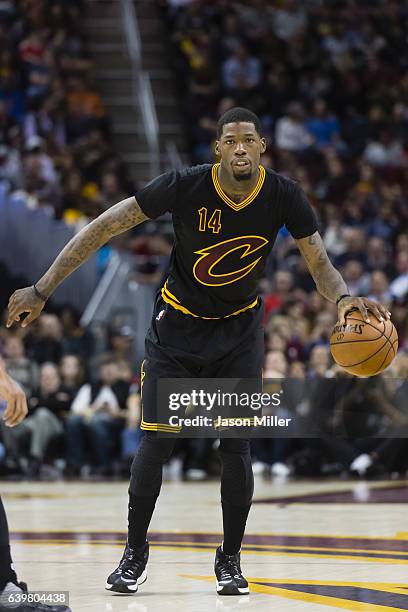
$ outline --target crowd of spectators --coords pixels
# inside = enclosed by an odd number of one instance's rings
[[[0,331],[0,358],[4,359],[8,371],[21,385],[28,397],[29,415],[21,424],[11,430],[0,424],[0,475],[31,477],[128,477],[131,461],[143,435],[140,429],[141,413],[140,379],[132,352],[133,332],[128,325],[109,328],[106,343],[94,332],[82,328],[74,311],[67,307],[57,313],[45,312],[29,327]],[[323,299],[315,291],[312,295],[312,309],[305,312],[303,300],[288,300],[265,325],[266,347],[264,371],[264,391],[272,393],[283,388],[284,398],[274,415],[291,418],[308,435],[285,438],[252,439],[254,471],[268,476],[308,476],[341,474],[362,476],[404,473],[407,468],[408,424],[408,353],[402,350],[385,373],[373,379],[358,379],[347,374],[332,361],[328,342],[332,329],[333,314],[323,308]],[[214,439],[180,440],[172,461],[187,478],[201,479],[218,473]],[[276,303],[291,291],[283,270],[279,292],[274,299]]]
[[[99,476],[118,475],[127,471],[140,439],[140,404],[139,377],[135,373],[132,355],[132,332],[127,325],[109,328],[105,344],[96,338],[96,334],[82,328],[79,323],[77,313],[71,308],[66,307],[57,313],[45,312],[30,328],[7,331],[4,327],[0,333],[0,358],[4,359],[7,370],[26,392],[30,414],[21,424],[12,430],[0,425],[0,443],[2,447],[0,466],[0,472],[35,477],[46,474],[77,476],[87,474]]]
[[[30,208],[43,208],[52,216],[78,226],[102,212],[107,205],[115,203],[125,194],[133,193],[134,187],[129,181],[125,166],[111,146],[110,123],[102,99],[95,86],[94,65],[88,49],[84,27],[86,4],[83,0],[16,0],[0,3],[0,188],[12,198],[24,199]]]
[[[217,115],[239,103],[252,109],[260,115],[269,147],[262,163],[298,180],[315,208],[329,256],[342,273],[352,295],[366,295],[388,306],[399,334],[400,352],[390,368],[367,386],[339,370],[330,356],[329,339],[338,310],[317,293],[311,276],[285,228],[281,229],[261,287],[265,305],[265,378],[296,380],[291,401],[281,407],[282,415],[293,413],[307,420],[323,412],[328,429],[339,432],[339,438],[307,440],[254,440],[252,446],[255,469],[278,475],[359,474],[403,472],[407,466],[408,293],[408,48],[405,43],[408,11],[403,1],[337,2],[277,0],[222,1],[216,0],[160,0],[174,44],[177,73],[184,90],[185,113],[193,163],[212,162]],[[30,207],[45,207],[68,222],[89,219],[130,191],[124,168],[109,145],[109,120],[92,82],[92,61],[86,49],[81,17],[84,8],[80,1],[21,0],[16,3],[0,3],[2,69],[0,73],[0,181],[13,197],[23,191]],[[132,352],[132,331],[126,324],[111,328],[105,342],[80,326],[78,313],[67,307],[56,312],[50,309],[30,328],[0,331],[0,355],[28,395],[31,415],[14,430],[1,429],[0,470],[37,477],[51,464],[73,476],[91,474],[103,476],[126,471],[140,439],[140,383]],[[134,234],[127,245],[139,258],[138,281],[160,285],[172,246],[156,227],[152,233]],[[180,442],[185,474],[199,479],[217,470],[211,439]],[[343,389],[341,402],[330,394],[337,384]],[[406,437],[387,437],[396,429]],[[361,431],[370,431],[372,438],[362,437]]]
[[[262,163],[298,181],[316,210],[329,257],[342,273],[353,295],[366,295],[383,302],[391,308],[400,339],[400,348],[407,348],[408,322],[406,311],[408,291],[408,49],[406,42],[408,7],[402,0],[324,2],[319,0],[234,0],[229,2],[205,0],[159,0],[174,48],[174,62],[184,101],[184,113],[193,161],[199,163],[212,162],[217,118],[224,111],[236,105],[247,106],[261,117],[268,148]],[[302,315],[315,311],[316,297],[313,282],[284,227],[280,232],[263,286],[268,314],[285,314],[292,308]],[[302,336],[317,341],[321,332],[299,316],[295,322]],[[322,301],[319,306],[323,321],[336,313]],[[294,299],[297,305],[288,306]]]

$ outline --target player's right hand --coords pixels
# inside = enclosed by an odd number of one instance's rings
[[[28,412],[27,402],[25,394],[19,384],[11,378],[0,363],[0,398],[7,400],[7,407],[2,417],[8,427],[13,427],[19,424],[24,419]]]
[[[20,322],[20,316],[24,313],[28,313],[28,316],[22,321],[21,326],[25,327],[38,317],[43,309],[45,304],[45,302],[35,294],[33,287],[27,287],[15,291],[10,298],[8,305],[8,317],[6,325],[8,329],[14,322]]]

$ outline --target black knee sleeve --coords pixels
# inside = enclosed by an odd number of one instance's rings
[[[254,483],[251,458],[250,453],[250,441],[245,439],[222,438],[220,441],[219,452],[222,466],[221,473],[221,500],[235,506],[246,506],[251,505],[254,488]]]
[[[131,494],[139,497],[149,497],[158,496],[160,491],[162,480],[162,468],[164,464],[170,457],[176,442],[176,438],[158,437],[156,432],[145,432],[133,461],[131,469],[131,477],[129,491]]]

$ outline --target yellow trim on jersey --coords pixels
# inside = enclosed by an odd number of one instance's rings
[[[265,169],[261,164],[259,167],[259,175],[257,183],[252,191],[242,202],[238,203],[235,202],[223,191],[218,178],[218,170],[220,165],[221,164],[217,163],[212,166],[212,179],[214,187],[221,198],[227,205],[237,212],[244,208],[251,203],[256,198],[263,186],[266,174]]]
[[[237,315],[256,306],[258,302],[258,295],[255,300],[248,305],[241,308],[223,317],[207,317],[198,315],[192,312],[181,304],[179,300],[169,291],[167,285],[167,280],[161,290],[162,297],[165,302],[169,304],[175,309],[180,311],[184,314],[203,319],[208,320],[217,320]]]
[[[169,433],[179,433],[181,430],[181,426],[174,426],[157,423],[148,423],[142,420],[140,427],[142,430],[149,431],[153,431]]]
[[[157,423],[148,422],[144,421],[143,414],[143,385],[146,373],[144,368],[145,360],[143,360],[141,364],[141,411],[142,415],[140,427],[142,430],[151,431],[160,431],[170,433],[177,433],[181,431],[181,426],[175,426]]]

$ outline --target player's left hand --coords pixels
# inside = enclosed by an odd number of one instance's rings
[[[354,309],[358,309],[366,322],[370,322],[369,312],[371,312],[380,322],[389,319],[391,314],[384,306],[365,297],[358,297],[348,296],[350,297],[345,297],[338,303],[338,320],[340,325],[346,324],[346,316]]]
[[[24,419],[28,412],[26,396],[19,384],[10,377],[4,369],[0,365],[0,397],[6,400],[8,405],[2,417],[8,427],[13,427],[19,424]]]

